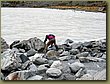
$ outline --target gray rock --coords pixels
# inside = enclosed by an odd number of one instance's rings
[[[106,80],[106,69],[103,69],[103,70],[99,72],[94,75],[94,80]]]
[[[29,58],[23,54],[22,54],[19,56],[22,62],[23,63],[24,63],[29,60]]]
[[[106,54],[103,54],[101,58],[106,60]]]
[[[83,68],[84,69],[85,68],[84,64],[78,62],[74,62],[76,63],[69,64],[69,66],[72,72],[75,73],[79,70],[81,69],[79,68]]]
[[[38,67],[38,72],[41,73],[45,73],[46,71],[49,67],[49,65],[48,64],[44,64],[39,66]]]
[[[74,42],[70,39],[67,39],[65,42],[65,44],[72,43]]]
[[[85,74],[79,78],[75,79],[78,80],[93,80],[93,76],[89,74]]]
[[[14,45],[20,42],[20,40],[18,40],[14,41],[10,46],[10,49],[14,48]]]
[[[21,53],[25,53],[25,50],[23,49],[19,49],[20,54]]]
[[[43,77],[39,75],[34,76],[30,77],[26,80],[43,80]]]
[[[47,75],[51,77],[57,77],[61,76],[62,73],[60,69],[54,68],[49,68],[46,72]]]
[[[79,58],[80,62],[91,62],[89,61],[94,62],[105,62],[107,60],[95,57],[81,57]]]
[[[78,54],[75,56],[79,58],[80,57],[87,57],[89,54],[89,52],[83,52]]]
[[[51,50],[47,52],[46,55],[47,57],[58,56],[59,56],[59,53],[58,52],[54,50]]]
[[[5,50],[9,49],[9,46],[3,38],[1,38],[1,52],[2,54]]]
[[[38,67],[37,69],[36,65],[31,62],[30,61],[28,68],[27,66],[27,70],[34,71],[38,72]]]
[[[16,69],[21,66],[20,62],[22,62],[19,56],[16,56],[18,55],[10,50],[8,50],[4,52],[1,54],[1,69],[4,70],[12,71],[12,70]]]
[[[23,49],[27,51],[31,49],[36,49],[34,50],[40,51],[43,47],[44,49],[44,45],[43,41],[42,41],[36,37],[32,38],[31,38],[27,40],[24,40],[14,45],[13,47],[19,48]],[[43,51],[42,50],[42,52],[43,52]]]
[[[75,80],[77,78],[73,75],[69,74],[66,73],[61,75],[63,75],[63,80]]]
[[[24,70],[22,71],[17,71],[10,74],[4,79],[7,80],[24,80],[28,79],[28,78],[36,75],[36,71]]]
[[[67,61],[72,58],[70,57],[72,56],[65,56],[57,58],[62,61]]]
[[[91,74],[89,75],[93,76],[99,71],[95,70],[87,70],[87,74]]]
[[[63,68],[62,63],[62,62],[58,60],[59,61],[54,61],[50,67],[52,68],[56,68],[61,70]]]
[[[34,49],[29,49],[31,50],[27,51],[27,55],[28,57],[33,56],[38,52]]]
[[[64,50],[63,49],[59,49],[58,52],[59,54],[63,53]]]
[[[36,65],[47,64],[48,62],[49,61],[45,58],[38,58],[34,60],[36,61],[32,62],[36,64]]]
[[[86,70],[84,68],[80,68],[76,74],[75,75],[76,78],[78,78],[84,75],[85,73],[86,75]]]
[[[77,49],[72,49],[69,51],[71,55],[75,55],[79,53],[79,50]]]
[[[82,43],[75,43],[71,45],[72,49],[79,49],[81,47]]]
[[[65,51],[61,54],[59,55],[62,56],[69,56],[70,54],[70,52],[66,51]]]

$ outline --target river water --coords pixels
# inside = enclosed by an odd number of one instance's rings
[[[82,41],[86,41],[96,39],[106,38],[106,13],[87,12],[83,11],[65,10],[52,9],[40,8],[1,8],[1,37],[3,37],[7,42],[9,44],[16,40],[25,40],[30,38],[37,37],[41,39],[42,40],[44,40],[46,34],[51,34],[49,33],[55,34],[57,39],[57,43],[59,44],[63,43],[66,39],[72,39],[72,40],[77,42]]]

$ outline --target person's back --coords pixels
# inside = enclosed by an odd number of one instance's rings
[[[56,48],[56,50],[58,50],[58,46],[56,44],[55,35],[51,34],[47,35],[46,36],[44,42],[45,46],[44,51],[46,52],[49,45],[53,45],[54,44]],[[47,38],[49,41],[46,45]]]

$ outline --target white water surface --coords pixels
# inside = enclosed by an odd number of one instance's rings
[[[106,38],[106,13],[94,12],[77,11],[71,10],[61,10],[55,9],[37,8],[1,8],[1,37],[3,37],[7,42],[9,44],[16,40],[26,40],[30,38],[37,37],[43,41],[45,37],[46,34],[50,34],[51,33],[56,35],[57,43],[57,44],[61,44],[63,42],[67,39],[71,39],[74,41],[86,41],[95,39]]]

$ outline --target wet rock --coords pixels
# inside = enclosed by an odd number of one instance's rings
[[[43,41],[42,41],[36,37],[32,38],[31,38],[27,40],[24,40],[12,46],[14,47],[24,49],[26,51],[31,50],[29,49],[34,49],[38,51],[43,48],[44,48],[44,44]]]
[[[93,76],[89,74],[85,74],[79,78],[75,79],[78,80],[93,80]]]
[[[61,70],[63,68],[62,63],[62,62],[58,60],[59,61],[54,61],[50,67],[52,68],[56,68]]]
[[[106,80],[106,69],[103,69],[103,70],[99,72],[94,75],[94,80]]]
[[[29,49],[31,50],[27,51],[27,55],[28,57],[33,56],[38,52],[34,49]]]
[[[10,74],[4,79],[6,80],[27,80],[28,78],[36,75],[36,72],[34,71],[25,70],[21,71],[17,71]]]
[[[79,53],[79,50],[77,49],[72,49],[69,51],[71,55],[75,55]]]
[[[72,56],[65,56],[57,58],[62,61],[67,61],[72,58],[70,57]]]
[[[47,75],[51,77],[57,77],[61,76],[62,73],[60,69],[54,68],[49,68],[46,72]]]
[[[9,46],[3,38],[1,38],[1,52],[2,54],[5,50],[9,49]]]
[[[84,64],[78,62],[74,62],[76,63],[69,64],[69,66],[71,70],[71,72],[75,73],[82,68],[84,69],[85,68]]]
[[[42,80],[44,78],[42,76],[38,75],[30,77],[26,80]]]

